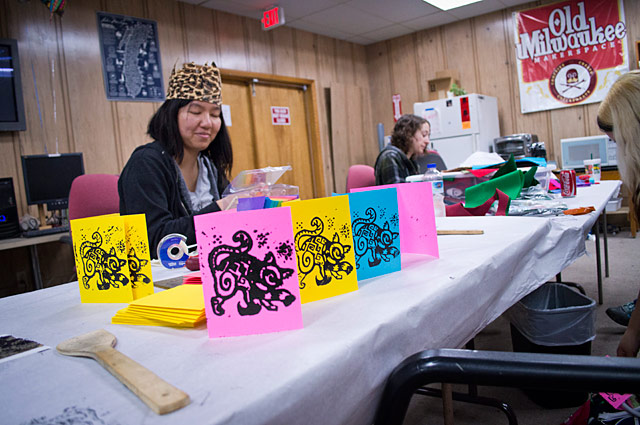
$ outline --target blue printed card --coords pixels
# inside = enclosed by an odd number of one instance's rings
[[[399,217],[397,191],[394,187],[372,191],[355,192],[348,194],[349,200],[354,248],[356,263],[357,277],[359,281],[365,279],[397,271],[401,268]]]

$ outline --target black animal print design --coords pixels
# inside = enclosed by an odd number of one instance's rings
[[[121,273],[122,268],[127,265],[127,261],[118,258],[114,246],[108,254],[102,247],[102,236],[97,231],[92,234],[93,241],[88,240],[83,242],[80,247],[80,254],[84,271],[84,275],[82,279],[84,288],[89,290],[90,286],[89,281],[95,276],[97,276],[97,288],[100,290],[107,290],[111,287],[118,288],[120,284],[125,285],[130,282],[125,273]]]
[[[319,271],[319,277],[316,277],[316,285],[325,285],[331,282],[332,278],[341,279],[353,271],[353,267],[349,262],[345,260],[345,256],[351,249],[350,245],[341,244],[338,233],[335,233],[331,241],[322,235],[324,224],[320,218],[316,217],[311,220],[311,224],[315,228],[311,230],[304,229],[297,232],[295,236],[295,241],[298,259],[298,267],[300,287],[302,290],[306,285],[303,280],[311,272],[317,267]]]
[[[132,246],[128,254],[128,263],[130,274],[132,288],[137,288],[137,283],[146,284],[151,283],[151,279],[147,276],[141,272],[143,267],[150,261],[146,259],[137,258],[135,250]]]
[[[394,240],[398,238],[399,233],[391,231],[387,220],[382,227],[375,223],[376,217],[376,211],[372,208],[368,208],[365,212],[368,218],[359,218],[354,220],[352,224],[352,231],[354,239],[354,248],[356,259],[356,269],[360,266],[359,261],[369,250],[371,255],[368,261],[369,266],[373,267],[378,265],[383,261],[388,262],[400,253],[399,249],[392,245]]]
[[[270,311],[278,311],[278,306],[274,303],[279,302],[286,307],[295,301],[295,296],[285,289],[281,288],[285,280],[293,275],[294,270],[278,267],[273,252],[267,252],[263,261],[249,254],[254,242],[246,231],[239,230],[232,237],[233,241],[240,244],[238,246],[220,245],[214,248],[209,254],[208,261],[213,278],[215,295],[211,298],[211,304],[214,314],[221,316],[225,313],[223,303],[235,295],[237,291],[242,291],[242,299],[237,305],[237,310],[240,315],[254,315],[259,313],[263,307]]]

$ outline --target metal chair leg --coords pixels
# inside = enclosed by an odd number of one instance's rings
[[[485,397],[456,392],[452,392],[452,400],[486,406],[493,407],[503,412],[507,417],[509,425],[518,425],[516,414],[509,404],[493,398]],[[435,388],[424,387],[417,390],[416,394],[434,397],[443,397],[442,391]]]

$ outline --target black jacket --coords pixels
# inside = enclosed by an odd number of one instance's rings
[[[416,162],[408,158],[402,150],[393,145],[389,144],[380,153],[375,164],[375,173],[376,185],[383,185],[399,183],[404,183],[406,178],[411,175],[419,174],[418,168]]]
[[[187,236],[187,245],[196,244],[193,216],[221,210],[215,202],[198,211],[191,212],[189,207],[190,202],[185,200],[181,190],[182,178],[173,158],[166,152],[159,142],[156,141],[136,148],[123,170],[118,181],[118,190],[120,198],[120,214],[134,214],[145,213],[151,258],[157,258],[157,246],[160,240],[168,234],[177,233]],[[221,194],[229,183],[223,173],[217,173],[217,183],[220,193],[214,194],[214,199],[219,199]]]

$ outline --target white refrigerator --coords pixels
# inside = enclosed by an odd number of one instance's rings
[[[414,103],[414,114],[426,118],[431,123],[431,134],[430,139],[434,147],[443,159],[448,169],[456,168],[473,153],[477,151],[489,152],[495,138],[499,137],[499,126],[497,102],[497,98],[478,94],[469,94],[450,98]]]

